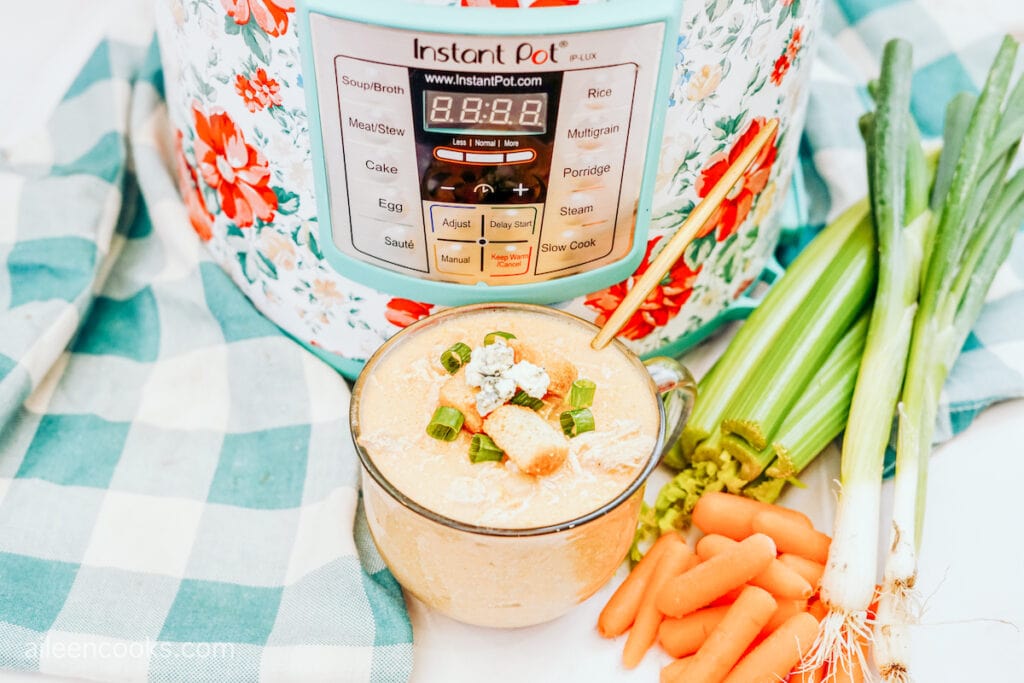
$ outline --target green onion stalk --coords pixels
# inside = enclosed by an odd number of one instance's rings
[[[1018,45],[1007,37],[999,50],[980,97],[958,96],[947,108],[944,147],[932,196],[932,209],[938,217],[915,316],[905,378],[897,418],[896,467],[891,535],[874,634],[874,659],[883,680],[897,682],[909,681],[907,626],[916,619],[917,554],[921,541],[927,468],[941,390],[952,365],[981,310],[986,293],[1001,263],[1005,260],[1019,226],[1024,220],[1024,171],[1005,180],[1024,130],[1024,80],[1019,81],[1003,107]]]
[[[927,191],[909,190],[930,183],[926,165],[913,161],[923,156],[909,110],[911,75],[911,47],[906,41],[894,40],[885,45],[874,117],[867,122],[869,191],[879,253],[877,288],[842,447],[841,482],[833,539],[821,587],[821,599],[829,611],[821,625],[821,631],[810,660],[816,664],[828,661],[832,667],[852,668],[851,658],[863,659],[860,644],[869,636],[867,612],[874,593],[884,455],[904,375],[919,290],[924,248],[932,220],[927,204]]]

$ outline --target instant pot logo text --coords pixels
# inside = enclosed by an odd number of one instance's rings
[[[566,45],[553,43],[539,46],[529,42],[521,42],[510,53],[502,43],[490,48],[472,48],[459,45],[457,41],[442,45],[434,45],[423,43],[418,38],[414,38],[413,47],[414,59],[438,63],[507,65],[510,58],[513,65],[530,64],[541,65],[547,63],[558,63],[558,49]]]

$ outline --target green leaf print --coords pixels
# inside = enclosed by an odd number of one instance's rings
[[[255,253],[257,258],[256,261],[260,270],[269,277],[273,279],[278,279],[277,269],[273,262],[268,259],[265,255],[258,251]]]
[[[280,214],[285,215],[292,215],[299,209],[299,195],[277,186],[271,187],[278,199],[278,205],[277,209]]]
[[[258,27],[253,20],[243,25],[242,30],[243,39],[255,57],[265,64],[269,65],[270,61],[270,44],[269,37]]]
[[[225,15],[224,20],[224,30],[227,35],[235,35],[239,34],[242,28],[242,25],[238,24],[231,16]]]

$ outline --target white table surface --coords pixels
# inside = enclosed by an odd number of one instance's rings
[[[985,411],[968,430],[935,452],[929,472],[926,536],[919,567],[921,594],[927,597],[921,625],[913,629],[913,666],[920,683],[991,681],[1003,683],[1024,682],[1024,475],[1024,399],[1001,404]],[[628,672],[619,665],[622,641],[608,642],[597,636],[594,625],[602,605],[624,573],[624,568],[612,583],[565,617],[539,627],[502,631],[466,626],[448,619],[411,600],[410,607],[415,636],[414,683],[507,683],[559,681],[656,681],[658,671],[669,659],[655,648],[638,668]],[[135,0],[84,2],[77,0],[48,0],[44,2],[7,3],[0,35],[0,68],[4,74],[0,97],[0,146],[11,144],[32,132],[56,104],[99,37],[117,17],[121,22],[139,2]],[[834,482],[838,469],[838,454],[834,447],[819,458],[806,474],[807,490],[790,489],[782,501],[811,515],[820,529],[831,530]],[[697,375],[705,370],[728,334],[685,359]],[[0,683],[25,683],[42,680],[40,676],[0,671]],[[120,36],[143,40],[130,21],[118,29]],[[647,491],[651,499],[667,475],[659,471]],[[891,484],[885,484],[886,502],[891,496]]]

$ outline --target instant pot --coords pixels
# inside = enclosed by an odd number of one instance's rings
[[[638,354],[678,352],[750,305],[744,296],[768,265],[779,234],[779,215],[794,166],[806,102],[811,47],[819,24],[820,0],[609,0],[605,2],[478,0],[456,2],[385,0],[167,0],[158,4],[157,21],[169,114],[175,129],[178,181],[192,227],[256,308],[350,378],[379,346],[399,329],[447,305],[500,300],[546,303],[601,325],[622,300],[637,276],[768,119],[779,119],[778,134],[755,160],[678,260],[619,335]]]

